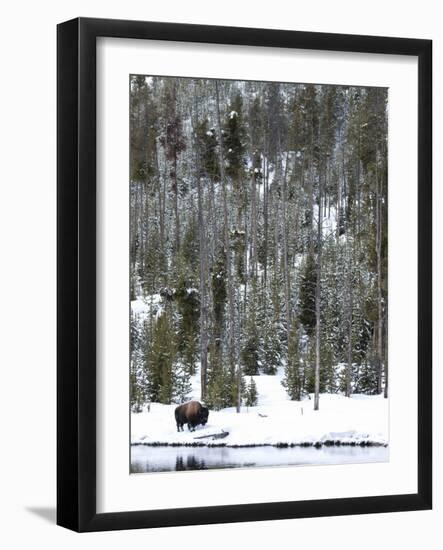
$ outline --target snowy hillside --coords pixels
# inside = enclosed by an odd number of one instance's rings
[[[365,444],[388,445],[388,401],[381,396],[354,395],[351,399],[338,395],[324,394],[320,395],[320,411],[314,412],[312,399],[299,402],[289,400],[281,382],[283,374],[281,369],[276,376],[262,375],[253,377],[257,385],[258,393],[258,405],[254,407],[242,407],[241,413],[237,413],[233,407],[217,411],[210,411],[208,423],[205,427],[199,426],[195,432],[177,432],[174,415],[175,405],[151,404],[149,411],[131,414],[131,444],[216,445],[236,446],[269,445],[336,444]],[[197,379],[194,379],[192,398],[199,399],[199,388]],[[228,431],[228,436],[215,440],[210,436]]]

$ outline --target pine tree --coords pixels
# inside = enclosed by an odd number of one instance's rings
[[[271,323],[268,330],[265,333],[263,345],[263,350],[261,363],[262,365],[262,373],[273,376],[281,365],[282,355],[281,344],[275,324]]]
[[[304,390],[304,381],[303,362],[300,350],[300,330],[297,321],[294,320],[290,329],[288,339],[288,345],[287,362],[285,366],[285,374],[282,383],[286,390],[291,400],[301,400]]]
[[[208,380],[206,399],[206,403],[211,409],[218,410],[232,405],[231,386],[231,380],[229,370],[223,363],[218,349],[217,348],[217,343],[213,342],[210,346],[209,357]]]
[[[166,404],[173,402],[176,396],[178,387],[183,388],[186,384],[186,378],[189,379],[189,373],[183,372],[176,365],[177,348],[174,328],[170,312],[165,308],[157,317],[153,331],[152,338],[152,342],[147,351],[147,369],[149,377],[148,390],[149,400]],[[183,394],[183,389],[179,391]]]
[[[179,279],[177,288],[174,296],[180,317],[177,338],[177,347],[186,370],[190,375],[194,375],[198,358],[198,342],[199,328],[200,306],[200,298],[198,289],[195,287],[195,283],[192,279],[188,279],[182,274]]]
[[[181,268],[181,272],[178,276],[185,274],[189,277],[193,277],[197,276],[199,257],[199,249],[198,226],[197,219],[194,214],[191,218],[184,234],[181,252],[183,265]]]
[[[299,303],[299,320],[310,337],[314,334],[316,320],[315,305],[316,272],[316,265],[314,255],[309,253],[306,258],[304,265],[303,271],[300,278]]]
[[[271,288],[266,294],[266,298],[262,304],[262,311],[259,320],[260,325],[263,329],[261,357],[260,363],[264,374],[275,374],[279,366],[281,366],[285,352],[283,344],[285,330],[282,323],[282,308],[281,285],[279,274],[275,273],[271,282]]]
[[[217,152],[218,143],[216,129],[210,126],[208,118],[204,118],[196,127],[196,131],[197,145],[201,154],[201,164],[200,168],[202,177],[206,177],[213,181],[218,182],[220,178],[220,170]]]
[[[223,207],[223,243],[226,256],[227,290],[229,315],[228,320],[228,357],[232,403],[235,403],[237,412],[240,412],[241,404],[241,384],[242,378],[241,367],[237,357],[237,349],[235,337],[235,326],[236,318],[234,298],[234,279],[232,267],[230,231],[230,219],[228,211],[228,191],[226,174],[238,182],[235,174],[239,175],[240,169],[240,160],[241,152],[239,149],[235,151],[228,146],[228,154],[232,154],[228,161],[228,171],[225,171],[225,166],[223,156],[223,150],[225,147],[225,140],[223,136],[222,129],[220,109],[220,102],[219,83],[216,79],[215,86],[218,139],[220,144],[219,152],[220,177],[222,185]],[[227,137],[233,147],[237,147],[236,142],[238,139],[238,148],[242,147],[242,143],[239,136],[241,127],[240,120],[241,96],[237,95],[239,104],[235,106],[239,109],[231,112],[229,116],[231,123],[229,127],[230,132],[235,127],[238,135],[229,137],[229,132]],[[237,167],[235,164],[237,158],[238,162]],[[241,208],[236,211],[240,214]]]
[[[140,412],[146,400],[145,390],[146,388],[146,379],[143,367],[143,363],[140,351],[140,342],[141,338],[140,331],[140,322],[137,316],[131,313],[130,326],[130,400],[131,410],[134,412]]]
[[[260,340],[259,329],[257,322],[257,285],[255,280],[253,280],[250,292],[250,302],[248,305],[248,316],[245,322],[244,332],[245,334],[240,355],[243,367],[243,373],[249,376],[259,374],[261,344]]]
[[[231,397],[229,383],[229,374],[223,358],[224,354],[224,350],[222,342],[222,336],[225,326],[225,309],[227,297],[226,278],[227,280],[226,265],[226,256],[223,249],[220,249],[217,259],[212,269],[211,280],[212,299],[213,309],[212,313],[213,321],[211,341],[209,347],[209,360],[207,378],[207,390],[206,401],[209,406],[217,410],[231,405]]]
[[[252,377],[251,376],[249,382],[247,385],[245,392],[245,405],[248,407],[252,407],[257,405],[258,401],[258,394],[257,387],[256,383]]]
[[[172,373],[173,385],[171,400],[172,403],[180,404],[187,401],[192,390],[192,386],[190,381],[190,377],[188,369],[179,362],[175,361],[173,365]]]
[[[238,187],[245,165],[245,145],[246,137],[243,119],[243,102],[241,94],[236,94],[233,100],[228,107],[227,112],[223,135],[224,154],[226,161],[226,175],[232,179],[239,192],[240,190]]]

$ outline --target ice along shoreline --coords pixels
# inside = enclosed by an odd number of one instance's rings
[[[131,443],[131,446],[171,447],[213,447],[242,448],[268,447],[281,448],[308,447],[316,447],[314,448],[328,447],[388,447],[388,443],[368,440],[362,441],[351,441],[349,442],[337,440],[328,440],[324,441],[310,442],[288,443],[284,442],[278,443],[260,443],[238,444],[230,444],[222,442],[209,442],[205,443],[199,442],[147,442],[139,441]]]

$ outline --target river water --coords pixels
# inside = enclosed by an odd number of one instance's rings
[[[136,445],[131,447],[131,473],[138,473],[171,471],[255,467],[276,466],[353,464],[375,462],[385,462],[389,460],[389,447],[375,446],[371,447],[351,446],[295,447],[281,448],[266,446],[236,448],[226,447],[184,447]]]

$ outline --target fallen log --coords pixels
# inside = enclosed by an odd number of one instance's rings
[[[199,439],[212,438],[213,440],[217,439],[221,439],[227,437],[229,434],[229,432],[222,430],[222,432],[221,433],[209,434],[196,437],[193,438],[195,439]]]

